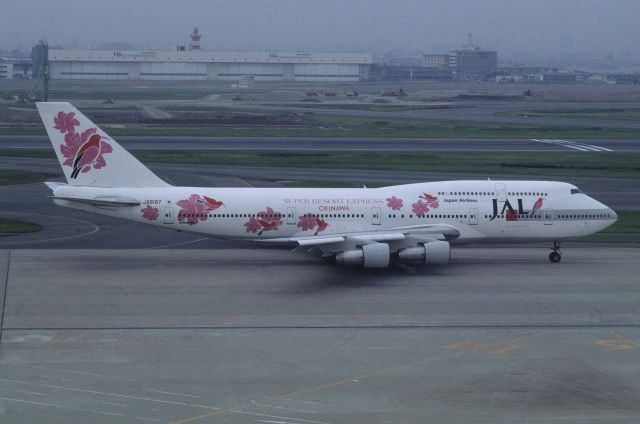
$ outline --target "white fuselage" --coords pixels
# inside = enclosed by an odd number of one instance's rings
[[[369,189],[233,188],[168,187],[154,188],[113,188],[62,186],[55,189],[54,196],[72,198],[119,198],[139,202],[138,206],[104,207],[56,199],[56,204],[173,229],[221,238],[244,239],[261,239],[315,236],[373,231],[423,224],[451,225],[461,232],[451,243],[494,242],[560,240],[592,234],[610,226],[618,217],[610,208],[582,193],[574,186],[566,183],[542,181],[507,181],[472,180],[422,183]]]

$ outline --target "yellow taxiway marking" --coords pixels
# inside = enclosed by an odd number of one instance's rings
[[[42,214],[27,212],[3,211],[3,213],[30,215],[49,218],[54,218],[64,220],[77,222],[88,225],[93,228],[90,231],[83,233],[66,236],[63,236],[45,239],[22,241],[14,241],[0,242],[0,246],[4,245],[31,244],[63,240],[78,238],[87,236],[96,233],[100,230],[100,226],[91,222],[75,218],[61,216]]]
[[[518,345],[510,345],[508,346],[500,347],[494,350],[493,349],[493,353],[498,354],[503,354],[511,352],[516,350],[520,348],[520,346]]]
[[[617,333],[613,333],[615,337],[628,343],[636,348],[640,348],[640,344],[637,342],[621,335]]]
[[[468,340],[463,340],[458,342],[457,342],[446,345],[447,350],[448,349],[462,349],[466,350],[471,349],[476,349],[480,348],[485,345],[484,344],[484,343],[478,341]]]
[[[223,408],[213,412],[190,417],[174,421],[170,424],[183,424],[230,412],[235,412],[259,404],[271,403],[280,400],[338,386],[361,381],[367,379],[381,376],[395,372],[443,360],[450,359],[465,355],[469,352],[491,349],[497,349],[502,345],[544,336],[550,334],[550,332],[542,332],[524,336],[518,337],[490,344],[485,344],[478,342],[474,342],[476,347],[467,348],[466,350],[455,352],[451,352],[407,364],[395,366],[366,374],[348,377],[334,382],[298,390],[275,396],[258,401],[250,401],[233,407]]]
[[[629,350],[635,349],[634,345],[627,341],[620,339],[600,339],[596,341],[597,345],[603,348],[614,351]]]

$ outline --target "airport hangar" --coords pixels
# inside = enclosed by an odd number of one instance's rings
[[[329,82],[355,82],[369,79],[372,55],[367,53],[303,53],[247,52],[217,52],[200,50],[180,51],[84,50],[49,49],[50,79],[97,80],[227,80]]]

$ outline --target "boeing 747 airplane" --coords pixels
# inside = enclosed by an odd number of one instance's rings
[[[429,264],[446,264],[450,260],[450,245],[476,243],[516,243],[549,241],[553,246],[549,258],[553,263],[561,260],[560,243],[565,240],[589,235],[602,230],[615,222],[618,216],[612,209],[583,193],[576,186],[561,182],[537,181],[499,181],[481,180],[433,182],[374,188],[343,189],[175,187],[163,181],[69,103],[37,103],[38,109],[65,175],[67,183],[45,183],[52,189],[54,202],[58,205],[168,228],[224,239],[242,239],[265,244],[286,244],[320,251],[322,256],[339,264],[378,268],[388,267],[392,261],[417,261]]]

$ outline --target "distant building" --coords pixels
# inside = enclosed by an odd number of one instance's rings
[[[13,64],[9,62],[0,61],[0,79],[12,79],[13,77]]]
[[[448,56],[449,60],[448,65],[450,69],[454,70],[459,79],[483,79],[494,76],[497,71],[497,51],[482,50],[477,47],[451,51]]]
[[[639,79],[638,75],[630,74],[610,74],[606,76],[608,81],[612,81],[616,84],[621,85],[626,85],[637,84],[639,83]]]
[[[369,79],[373,55],[365,53],[334,53],[228,52],[214,52],[196,49],[191,44],[192,51],[177,50],[173,51],[96,50],[81,50],[49,49],[49,73],[51,79],[142,80],[233,80],[322,82],[326,81],[351,82]],[[34,66],[38,61],[38,50],[34,47]]]
[[[423,66],[428,68],[445,69],[449,67],[449,55],[445,54],[424,54],[423,57]]]
[[[0,79],[30,79],[32,70],[32,62],[30,59],[26,58],[0,57]]]
[[[412,81],[413,80],[453,80],[453,75],[451,71],[444,69],[425,67],[393,66],[384,66],[382,69],[381,79],[395,81],[408,80]]]
[[[551,72],[543,74],[543,81],[547,83],[573,83],[577,82],[581,80],[576,73],[570,72]]]

